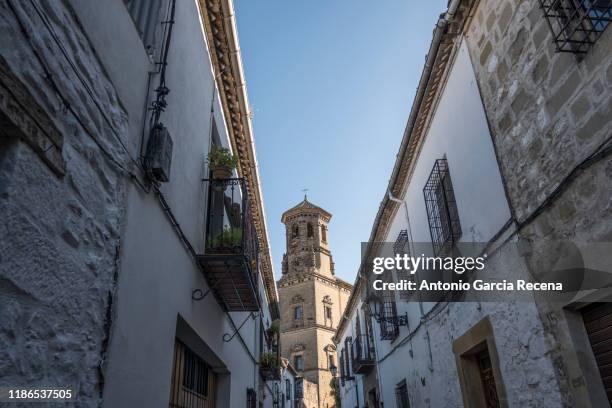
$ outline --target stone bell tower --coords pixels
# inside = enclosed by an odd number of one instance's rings
[[[286,238],[286,252],[283,256],[282,267],[282,277],[278,282],[281,316],[281,353],[305,379],[315,384],[317,389],[318,407],[334,407],[335,403],[330,384],[332,377],[329,367],[339,365],[332,339],[351,292],[352,286],[335,276],[334,264],[328,240],[328,225],[332,216],[329,212],[311,203],[305,196],[303,201],[285,212],[280,220],[285,224]]]

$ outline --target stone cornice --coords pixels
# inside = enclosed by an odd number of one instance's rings
[[[259,240],[261,256],[261,269],[266,289],[266,293],[271,304],[272,313],[278,317],[278,297],[268,239],[266,221],[255,149],[249,106],[244,77],[232,0],[198,0],[199,10],[205,33],[224,116],[233,152],[238,158],[238,174],[245,179],[249,193],[250,208]]]
[[[352,289],[352,285],[345,281],[341,279],[337,278],[330,278],[326,276],[316,273],[306,273],[304,274],[296,274],[292,276],[283,276],[278,282],[278,287],[286,287],[305,282],[316,280],[324,283],[330,286],[334,287],[350,292]]]

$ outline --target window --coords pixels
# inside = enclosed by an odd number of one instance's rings
[[[321,238],[322,242],[327,242],[326,227],[323,225],[321,225]]]
[[[307,236],[310,238],[314,236],[314,232],[313,227],[311,223],[308,223],[307,226]]]
[[[442,254],[448,254],[454,245],[460,238],[462,234],[461,226],[459,220],[458,211],[447,161],[446,159],[437,159],[428,180],[423,190],[433,248],[434,256],[438,256]]]
[[[165,18],[162,16],[166,13],[165,9],[168,4],[168,0],[123,0],[129,12],[146,49],[148,54],[152,57],[158,56],[161,48],[163,27],[162,22]]]
[[[569,52],[583,54],[595,43],[612,20],[612,1],[608,0],[540,0],[540,4],[553,35],[553,39],[558,52]]]
[[[349,376],[351,375],[350,354],[349,354],[351,349],[352,337],[346,337],[344,341],[345,345],[344,349],[345,351],[344,367],[345,377],[347,380],[352,378]]]
[[[303,316],[303,310],[301,305],[294,307],[294,320],[302,320]]]
[[[295,399],[297,400],[303,398],[303,383],[302,379],[296,379],[295,386]]]
[[[209,367],[206,362],[180,341],[176,340],[175,344],[173,370],[170,399],[170,407],[178,407],[187,408],[196,407],[204,405],[209,401],[215,401],[215,386],[216,378],[214,373],[209,371]],[[186,405],[184,401],[190,401]]]
[[[290,400],[291,398],[291,381],[288,379],[286,379],[285,382],[285,392],[286,400]]]
[[[331,320],[332,318],[332,308],[329,306],[325,306],[325,318]]]
[[[330,369],[335,366],[335,360],[334,355],[330,353],[329,355],[328,353],[328,368]]]
[[[345,384],[345,362],[346,358],[345,354],[345,350],[344,348],[341,350],[339,364],[340,378],[342,386],[346,385]]]
[[[185,347],[185,358],[183,380],[183,386],[187,389],[198,394],[205,396],[207,395],[207,391],[206,387],[208,374],[208,368],[204,361],[196,355],[189,349]]]
[[[497,355],[492,327],[488,317],[486,317],[453,342],[453,351],[456,357],[457,366],[463,397],[464,406],[478,406],[490,408],[501,407],[500,401],[505,401],[505,391],[499,367],[499,360]]]
[[[398,384],[397,385],[395,390],[396,396],[397,407],[400,408],[410,408],[407,385],[405,380],[404,380]]]
[[[383,294],[380,307],[381,313],[380,327],[381,335],[381,340],[394,340],[399,334],[399,327],[398,323],[396,301],[393,292],[389,291],[385,291]]]
[[[301,371],[303,370],[303,356],[301,355],[295,355],[294,358],[294,365],[296,369],[296,370]]]
[[[251,388],[247,388],[247,408],[256,408],[257,404],[257,398],[255,390]]]
[[[393,251],[395,255],[411,255],[410,246],[410,242],[407,230],[401,230],[397,237],[393,247]],[[413,277],[410,272],[404,269],[396,270],[397,281],[407,280],[411,280]],[[411,294],[408,290],[402,290],[398,292],[401,300],[408,300]]]
[[[299,236],[299,226],[296,224],[295,223],[292,227],[292,237],[295,238]]]

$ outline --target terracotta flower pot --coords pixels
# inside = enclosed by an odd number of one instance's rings
[[[212,169],[212,178],[215,179],[227,179],[231,178],[232,174],[232,169],[227,167],[218,167],[220,168],[216,168]]]

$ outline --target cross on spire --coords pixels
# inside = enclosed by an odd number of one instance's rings
[[[307,192],[310,190],[307,188],[305,188],[301,190],[304,194],[304,199],[306,202],[307,198]]]

